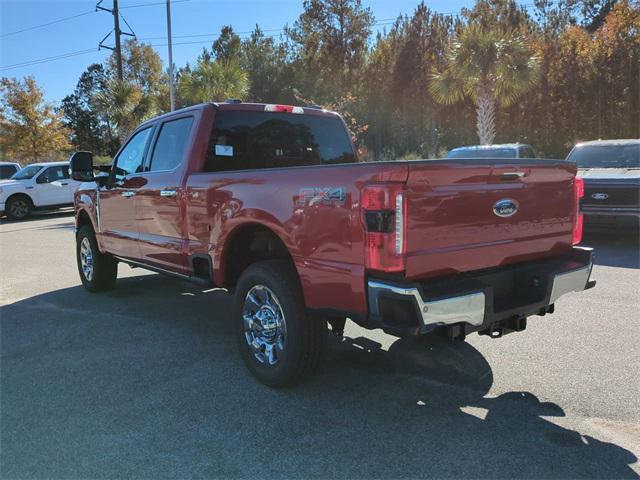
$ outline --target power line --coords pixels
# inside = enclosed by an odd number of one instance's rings
[[[55,20],[42,24],[24,28],[22,29],[0,35],[0,38],[2,38],[13,35],[33,30],[55,24],[76,18],[85,16],[96,12],[92,10],[74,15],[62,18]]]
[[[95,48],[90,48],[92,49],[81,50],[73,52],[70,52],[53,56],[27,61],[20,63],[4,66],[0,67],[0,71],[3,71],[23,67],[35,65],[51,61],[63,59],[85,54],[92,52],[96,52],[98,50]]]
[[[0,34],[0,38],[3,38],[21,33],[34,30],[84,16],[91,14],[96,13],[96,10],[91,10],[50,21],[45,23],[32,26],[6,33]],[[151,2],[147,3],[128,5],[120,7],[120,9],[137,8],[165,4],[162,2]],[[182,3],[191,1],[193,0],[173,0],[174,4]]]

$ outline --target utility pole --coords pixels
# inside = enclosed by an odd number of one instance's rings
[[[113,0],[113,7],[112,11],[114,19],[115,48],[117,68],[117,72],[118,78],[121,82],[123,79],[122,55],[121,48],[121,43],[120,38],[121,34],[119,21],[119,17],[118,0]]]
[[[174,76],[173,71],[172,48],[172,42],[171,21],[170,0],[166,0],[167,23],[168,43],[168,50],[169,72],[170,103],[170,110],[174,111],[175,107],[174,94]]]
[[[123,81],[122,51],[121,50],[121,35],[127,35],[135,38],[135,34],[132,32],[123,32],[120,28],[120,16],[118,4],[118,0],[113,0],[113,6],[111,10],[101,6],[101,3],[105,0],[100,0],[96,6],[96,11],[101,10],[106,11],[112,14],[114,19],[114,27],[113,31],[108,33],[99,43],[99,49],[104,48],[114,51],[116,56],[116,63],[118,80]],[[104,42],[112,33],[114,33],[115,39],[115,47],[105,45]],[[123,19],[129,28],[130,30],[131,28],[123,17]]]

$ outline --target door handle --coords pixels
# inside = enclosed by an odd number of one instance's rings
[[[500,178],[503,180],[507,180],[519,178],[523,177],[526,174],[523,172],[507,172],[502,174],[501,174]]]
[[[135,195],[135,192],[131,191],[125,191],[121,193],[122,198],[123,197],[127,197],[125,198],[131,197]]]
[[[64,185],[68,185],[68,183],[61,183],[61,185],[66,186]]]
[[[160,196],[165,197],[173,197],[177,196],[177,191],[175,190],[161,190],[160,192]]]

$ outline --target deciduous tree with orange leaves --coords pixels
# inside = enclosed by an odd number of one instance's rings
[[[0,111],[0,148],[3,158],[18,160],[28,163],[36,162],[45,159],[56,159],[64,152],[71,148],[69,141],[70,131],[62,124],[63,113],[55,111],[52,105],[44,99],[44,95],[33,77],[26,77],[22,82],[15,79],[3,78],[0,82],[1,96]]]

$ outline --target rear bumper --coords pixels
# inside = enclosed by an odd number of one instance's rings
[[[455,336],[463,336],[474,331],[490,332],[498,327],[502,330],[518,330],[526,327],[526,317],[537,314],[542,315],[553,312],[553,304],[563,295],[593,287],[596,281],[589,281],[593,263],[593,249],[574,247],[571,255],[557,259],[529,262],[423,283],[399,283],[382,279],[368,279],[368,328],[381,328],[388,333],[400,336],[423,334],[438,328],[456,326]]]
[[[581,211],[586,217],[597,216],[614,216],[629,217],[640,218],[640,207],[600,207],[588,206],[584,205],[586,206],[582,206]]]
[[[585,218],[585,227],[589,228],[608,227],[617,227],[637,229],[640,225],[640,207],[603,207],[583,206],[581,210]]]

